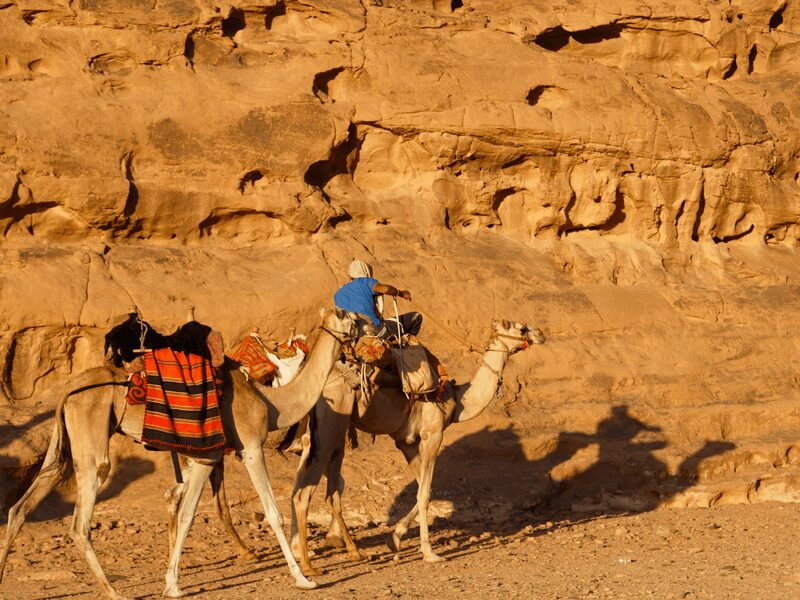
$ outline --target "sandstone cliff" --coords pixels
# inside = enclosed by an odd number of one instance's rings
[[[1,426],[5,466],[21,467],[36,460],[46,439],[19,435],[30,423],[49,430],[46,414],[69,374],[102,361],[101,335],[135,302],[147,319],[166,330],[178,324],[189,302],[230,341],[254,324],[276,335],[311,329],[354,256],[373,262],[379,278],[409,288],[422,305],[478,342],[492,318],[514,318],[541,326],[550,341],[514,360],[495,411],[510,416],[525,437],[528,456],[549,452],[564,431],[594,432],[620,406],[660,431],[655,455],[672,471],[705,478],[710,488],[676,503],[720,501],[713,481],[745,473],[724,489],[746,489],[736,499],[796,498],[792,468],[800,462],[797,366],[800,362],[798,255],[800,232],[800,4],[794,0],[723,2],[522,2],[510,0],[240,0],[0,0],[0,355],[3,415],[22,429]],[[423,336],[462,380],[478,360],[428,322]],[[573,456],[553,477],[564,480],[591,467],[597,454]],[[620,473],[631,459],[623,448],[602,458]],[[766,477],[780,482],[782,493],[764,495]]]

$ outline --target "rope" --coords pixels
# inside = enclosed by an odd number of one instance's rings
[[[409,395],[405,390],[407,383],[407,379],[405,374],[404,361],[402,357],[402,341],[401,326],[396,297],[392,298],[396,318],[398,342],[400,354],[400,359],[398,363],[401,379],[403,391],[407,398],[410,399]]]
[[[115,381],[111,381],[109,382],[105,382],[93,384],[86,385],[72,391],[67,394],[67,396],[70,396],[82,393],[97,388],[110,386],[127,387],[131,384],[127,381],[123,382]]]
[[[453,330],[426,311],[416,302],[413,300],[407,300],[418,309],[417,310],[441,328],[452,337],[458,341],[471,352],[477,352],[476,347],[465,338],[456,334]]]

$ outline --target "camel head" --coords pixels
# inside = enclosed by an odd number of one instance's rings
[[[329,309],[321,309],[322,323],[321,327],[336,335],[341,341],[351,341],[357,336],[357,322],[353,315],[336,307]]]
[[[505,320],[493,322],[494,332],[494,337],[503,343],[511,353],[527,348],[530,344],[543,344],[546,340],[542,331],[536,327],[517,322]]]

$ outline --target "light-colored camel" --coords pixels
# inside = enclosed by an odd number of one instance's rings
[[[9,511],[6,537],[0,558],[0,579],[13,542],[29,514],[49,492],[74,470],[77,482],[77,499],[70,535],[87,559],[90,567],[107,595],[118,600],[123,598],[110,584],[95,554],[90,537],[90,525],[98,489],[110,471],[108,451],[110,435],[117,430],[138,440],[141,436],[145,406],[126,406],[122,389],[108,382],[124,381],[124,373],[112,367],[100,367],[83,372],[72,382],[71,391],[63,396],[57,404],[53,434],[42,468],[25,494]],[[303,369],[293,382],[281,388],[266,387],[245,379],[238,370],[230,369],[224,385],[221,412],[224,429],[229,442],[244,463],[262,502],[266,516],[278,540],[297,587],[309,590],[317,585],[303,575],[291,553],[283,529],[283,520],[271,489],[262,446],[269,430],[286,427],[301,420],[316,403],[343,344],[352,340],[356,328],[353,318],[337,309],[323,311],[321,331]],[[166,576],[165,597],[179,597],[183,594],[178,585],[178,566],[183,545],[194,518],[203,487],[216,465],[222,462],[222,451],[201,458],[188,456],[186,461],[184,498],[177,513],[177,525]]]
[[[339,370],[333,370],[312,413],[309,428],[311,440],[306,439],[292,499],[292,548],[304,573],[310,576],[318,573],[310,564],[307,547],[307,515],[310,499],[323,474],[327,477],[326,501],[332,513],[331,527],[326,539],[333,546],[345,546],[351,558],[360,559],[361,555],[348,532],[342,515],[341,498],[343,483],[340,475],[348,426],[351,420],[358,429],[369,433],[390,435],[407,460],[418,482],[417,503],[409,513],[397,523],[389,545],[399,552],[402,537],[419,512],[421,551],[426,562],[443,560],[433,550],[429,541],[428,518],[428,505],[435,462],[446,427],[452,423],[466,421],[479,416],[495,397],[501,382],[503,370],[510,355],[532,344],[543,344],[546,338],[539,329],[515,322],[494,322],[494,332],[475,375],[469,383],[447,387],[439,401],[409,401],[399,387],[378,389],[369,404],[358,403],[358,414],[352,412],[360,391],[354,390]]]

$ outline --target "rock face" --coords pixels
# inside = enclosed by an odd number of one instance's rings
[[[689,466],[687,476],[727,477],[745,463],[769,470],[793,469],[800,414],[796,408],[800,339],[797,322],[800,206],[800,1],[789,1],[563,3],[474,0],[240,0],[0,0],[0,338],[1,392],[13,432],[20,432],[18,411],[39,415],[51,409],[72,372],[103,362],[101,336],[135,302],[148,320],[167,331],[178,324],[189,302],[230,341],[253,324],[280,336],[293,327],[309,332],[355,256],[373,262],[379,279],[407,287],[432,314],[481,341],[492,317],[537,323],[550,336],[547,344],[514,359],[498,407],[541,450],[567,430],[614,438],[616,430],[602,427],[622,407],[660,435],[665,464]],[[460,380],[468,376],[478,361],[428,321],[423,336]],[[616,473],[627,460],[625,443],[618,454],[599,457]],[[781,498],[798,498],[787,475]],[[21,464],[13,452],[2,447],[11,466]]]

